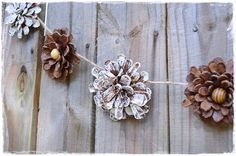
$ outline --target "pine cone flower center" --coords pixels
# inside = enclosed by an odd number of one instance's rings
[[[221,88],[217,88],[215,89],[214,89],[211,96],[214,102],[219,103],[217,104],[221,104],[224,103],[226,98],[226,94],[227,94],[225,90]]]

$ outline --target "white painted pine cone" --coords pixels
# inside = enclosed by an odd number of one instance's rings
[[[9,24],[10,25],[9,32],[10,36],[13,36],[16,32],[17,34],[17,36],[20,40],[23,36],[24,35],[28,35],[31,27],[36,28],[40,26],[40,23],[37,18],[37,14],[41,12],[41,8],[39,7],[37,3],[12,3],[7,6],[5,10],[8,12],[9,16],[8,15],[5,19],[5,24]]]
[[[134,117],[136,119],[144,119],[145,115],[149,111],[149,107],[147,103],[151,98],[151,94],[152,92],[150,88],[146,87],[145,83],[148,79],[148,73],[144,71],[140,72],[138,70],[141,65],[138,61],[133,64],[131,59],[127,60],[124,55],[119,55],[116,61],[107,60],[105,63],[105,68],[103,69],[96,67],[92,68],[92,74],[96,79],[89,86],[90,92],[95,92],[94,100],[96,105],[102,109],[110,112],[110,118],[115,121],[119,120],[124,119],[128,116]]]

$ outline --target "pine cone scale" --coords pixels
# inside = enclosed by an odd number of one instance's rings
[[[222,107],[221,110],[221,112],[223,116],[227,116],[229,113],[229,109]]]
[[[229,60],[226,65],[226,72],[231,76],[230,74],[234,73],[233,72],[233,60]]]
[[[196,94],[194,98],[196,100],[194,101],[201,102],[203,101],[206,100],[206,97],[203,96],[199,94]]]
[[[56,61],[52,59],[51,60],[50,59],[48,63],[51,67],[52,66],[56,64]]]
[[[219,122],[224,118],[221,112],[219,111],[214,111],[212,115],[212,119],[213,118],[215,122]]]
[[[211,108],[212,104],[208,102],[209,101],[205,99],[203,102],[201,102],[200,108],[205,111],[209,111]]]

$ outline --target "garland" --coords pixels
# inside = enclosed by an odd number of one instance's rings
[[[80,58],[93,66],[91,73],[95,78],[93,82],[89,84],[89,91],[94,94],[94,101],[97,106],[110,113],[110,118],[115,121],[125,119],[128,117],[132,117],[136,119],[143,119],[149,111],[150,107],[147,102],[151,100],[152,90],[146,86],[148,83],[155,84],[180,85],[187,86],[184,92],[186,99],[181,103],[185,107],[191,106],[195,113],[204,119],[208,119],[217,123],[223,122],[229,124],[233,124],[233,93],[234,89],[233,84],[233,61],[224,62],[224,59],[218,57],[209,62],[208,65],[203,65],[199,67],[191,67],[186,79],[187,79],[187,83],[182,82],[162,81],[157,81],[149,80],[149,74],[145,71],[139,71],[141,63],[132,61],[131,59],[127,59],[124,55],[118,55],[116,60],[106,60],[103,67],[99,66],[99,65],[76,52],[75,47],[72,42],[73,37],[67,28],[54,29],[53,31],[48,28],[41,19],[37,16],[41,9],[36,3],[15,3],[7,6],[5,10],[9,13],[4,22],[10,26],[9,33],[12,37],[16,33],[18,38],[21,39],[24,35],[28,35],[31,27],[38,28],[41,24],[47,32],[42,50],[41,58],[43,63],[43,68],[53,80],[65,80],[73,71],[73,66],[80,63]]]

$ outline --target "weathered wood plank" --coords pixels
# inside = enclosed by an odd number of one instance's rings
[[[166,66],[165,21],[165,6],[162,4],[151,4],[141,3],[137,4],[117,3],[111,3],[109,4],[99,4],[98,11],[98,64],[102,66],[106,59],[116,59],[117,54],[124,53],[129,58],[142,63],[141,69],[150,72],[150,79],[161,80],[166,80]],[[96,115],[95,152],[120,153],[168,153],[168,138],[167,87],[164,85],[157,86],[149,84],[153,92],[152,99],[149,103],[151,107],[151,109],[145,120],[140,121],[129,119],[124,121],[116,122],[109,119],[109,115],[103,112],[101,109],[97,108]]]
[[[70,107],[68,114],[67,142],[67,152],[80,152],[84,153],[93,152],[94,140],[94,114],[92,109],[94,109],[92,101],[92,96],[89,92],[88,85],[92,80],[91,72],[92,66],[83,60],[81,62],[78,66],[76,66],[73,74],[70,78],[70,82],[68,90],[68,103]],[[74,43],[77,49],[77,52],[82,55],[87,57],[88,59],[93,60],[96,56],[95,40],[96,36],[96,3],[73,3],[71,7],[71,20],[72,18],[71,25],[72,25],[71,30],[74,37]]]
[[[56,81],[51,79],[46,72],[42,68],[41,90],[40,94],[39,109],[38,125],[37,138],[37,151],[38,153],[51,151],[56,152],[61,152],[66,150],[64,141],[66,137],[67,113],[67,109],[66,105],[68,97],[67,93],[68,89],[67,82],[62,82]],[[47,26],[52,30],[55,28],[67,27],[68,29],[70,26],[70,3],[49,3],[48,5],[47,19]]]
[[[232,58],[233,53],[231,33],[229,26],[232,16],[232,5],[228,4],[167,4],[168,20],[168,62],[169,80],[174,81],[179,81],[184,82],[190,66],[197,66],[208,63],[212,59],[217,56],[220,56],[226,59]],[[193,112],[188,109],[182,107],[181,103],[184,98],[184,86],[170,86],[169,89],[170,127],[170,153],[205,153],[228,152],[232,151],[233,144],[232,139],[232,127],[227,128],[218,126],[219,127],[212,126],[200,120],[200,119],[193,115]]]
[[[92,100],[87,88],[89,83],[92,79],[90,72],[90,65],[82,61],[80,65],[74,67],[74,71],[70,78],[69,82],[58,82],[49,78],[47,74],[43,71],[40,99],[40,106],[38,130],[37,150],[40,152],[60,152],[64,151],[71,152],[91,152],[92,144],[93,129],[91,124],[92,122]],[[67,27],[71,30],[74,37],[73,42],[79,53],[93,60],[95,53],[94,55],[96,24],[96,4],[70,3],[50,3],[48,7],[47,21],[48,27],[52,29],[55,28]]]
[[[12,37],[8,36],[8,31],[9,27],[3,24],[3,38],[2,42],[3,48],[2,47],[3,55],[3,64],[4,66],[2,83],[3,87],[4,118],[4,152],[13,152],[28,153],[32,151],[35,151],[36,147],[35,147],[37,118],[38,94],[37,90],[39,90],[40,74],[39,70],[41,65],[38,56],[40,52],[38,48],[41,44],[42,34],[40,29],[35,30],[31,30],[30,34],[26,37],[20,40],[16,36]],[[43,10],[40,17],[43,17]]]

